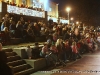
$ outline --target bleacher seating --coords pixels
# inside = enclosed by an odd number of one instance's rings
[[[22,40],[21,38],[12,38],[10,39],[11,41],[12,46],[14,44],[15,45],[16,44],[20,44]]]
[[[46,36],[39,36],[41,37],[36,37],[35,40],[35,42],[46,42]]]

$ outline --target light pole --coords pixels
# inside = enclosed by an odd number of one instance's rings
[[[68,24],[70,24],[70,22],[69,19],[70,21],[69,17],[69,13],[71,9],[68,7],[67,6],[66,10],[68,13]]]

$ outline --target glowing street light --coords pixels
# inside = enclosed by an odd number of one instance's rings
[[[73,22],[74,18],[69,19],[71,20],[71,24],[73,25],[74,23]]]
[[[78,20],[76,23],[77,24],[79,24]]]
[[[71,9],[68,7],[67,6],[66,10],[68,13],[68,24],[70,24],[69,19],[69,13]]]
[[[70,19],[73,20],[73,18]]]

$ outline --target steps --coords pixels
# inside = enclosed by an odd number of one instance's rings
[[[17,60],[15,61],[9,62],[7,63],[8,65],[13,67],[16,66],[21,65],[27,63],[23,60]]]
[[[19,65],[14,67],[13,68],[14,73],[16,73],[20,71],[28,69],[28,64],[21,64],[23,65]]]
[[[6,51],[7,59],[8,63],[7,63],[10,67],[12,70],[14,74],[15,75],[28,75],[33,73],[34,72],[34,68],[33,68],[28,64],[24,61],[26,60],[22,60],[20,56],[16,54],[18,53],[12,51],[14,50],[11,49],[4,49],[5,53]]]
[[[24,46],[23,47],[13,48],[13,51],[17,53],[22,59],[26,61],[26,63],[31,65],[34,69],[34,71],[38,71],[45,68],[47,66],[45,58],[43,58],[31,59],[32,60],[28,59],[28,57],[25,49],[27,48]],[[35,46],[32,45],[29,47],[33,48]],[[40,48],[44,47],[42,46],[44,45],[39,45]],[[41,63],[41,64],[40,65],[40,63]]]
[[[33,71],[35,69],[31,68],[30,69],[26,69],[26,70],[15,73],[14,75],[30,75]]]
[[[21,59],[20,56],[16,55],[17,56],[8,56],[7,58],[8,63],[9,62]]]
[[[16,52],[6,52],[6,55],[9,56],[13,56],[17,55]]]

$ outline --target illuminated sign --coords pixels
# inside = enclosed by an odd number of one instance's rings
[[[26,8],[21,8],[16,6],[8,5],[7,6],[7,12],[10,13],[18,14],[30,16],[38,17],[45,18],[45,12],[43,11],[39,11]]]

